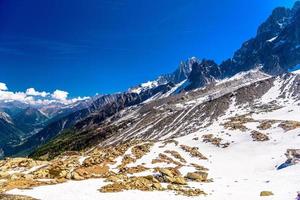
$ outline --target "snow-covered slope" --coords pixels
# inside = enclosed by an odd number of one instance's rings
[[[0,112],[0,118],[7,122],[8,123],[12,124],[13,123],[11,118],[8,114],[4,112]]]
[[[167,199],[205,199],[210,200],[223,199],[227,200],[250,199],[271,199],[275,200],[290,199],[295,199],[299,189],[300,177],[295,175],[300,169],[300,164],[296,164],[280,170],[276,168],[287,160],[286,153],[288,149],[300,149],[299,135],[300,131],[300,88],[299,83],[300,75],[294,74],[287,74],[275,77],[270,77],[257,71],[252,71],[238,75],[234,78],[219,82],[215,85],[182,94],[145,102],[141,105],[130,107],[118,113],[101,124],[90,124],[78,132],[79,141],[73,138],[73,143],[80,141],[84,143],[94,138],[87,135],[88,130],[98,131],[98,135],[105,134],[104,139],[99,140],[100,145],[88,148],[78,153],[67,153],[52,160],[25,166],[12,168],[10,174],[20,173],[32,175],[23,179],[30,180],[31,185],[37,185],[31,190],[21,190],[17,183],[2,176],[3,182],[9,182],[10,187],[6,186],[1,188],[11,194],[19,194],[31,196],[42,200],[103,199],[135,199],[139,198],[148,199],[154,198]],[[177,173],[176,177],[181,181],[181,185],[167,175],[162,169],[167,169]],[[207,175],[203,180],[193,180],[190,173],[201,173]],[[0,163],[0,176],[6,165],[11,166],[12,159]],[[64,147],[64,143],[57,139],[51,148]],[[153,186],[154,182],[149,181],[151,177],[156,177],[160,185]],[[261,197],[261,192],[274,195],[266,197]],[[48,150],[48,156],[54,153]],[[194,194],[198,197],[186,197]],[[64,140],[68,141],[65,134]],[[51,173],[58,170],[59,173]],[[255,82],[253,77],[258,78]],[[204,196],[201,191],[206,192]],[[59,182],[63,183],[51,185]],[[107,134],[108,129],[111,133]]]
[[[258,114],[253,116],[254,122],[248,122],[244,124],[247,128],[245,131],[224,129],[222,125],[231,117],[240,115],[234,101],[232,101],[231,107],[226,114],[217,122],[206,128],[183,137],[176,138],[177,145],[173,143],[166,145],[161,142],[155,143],[151,150],[144,157],[128,166],[131,167],[142,165],[148,168],[163,167],[174,167],[174,164],[162,164],[153,165],[152,160],[156,158],[161,153],[165,153],[167,150],[178,151],[188,163],[196,163],[209,169],[209,176],[214,181],[210,183],[190,183],[189,186],[200,188],[208,194],[207,196],[201,196],[200,199],[214,200],[217,199],[233,200],[244,199],[264,199],[266,198],[260,197],[260,192],[265,191],[271,191],[274,195],[266,199],[292,199],[296,197],[300,180],[300,177],[296,175],[300,169],[300,165],[296,165],[280,170],[275,168],[286,160],[284,154],[288,148],[299,148],[300,143],[299,138],[299,127],[293,130],[287,131],[278,126],[281,122],[279,121],[273,124],[271,128],[263,131],[257,128],[264,120],[277,120],[286,121],[290,112],[282,110],[273,112],[267,112],[262,116]],[[23,194],[45,200],[62,199],[60,200],[85,199],[136,199],[143,196],[143,199],[159,198],[162,199],[191,199],[191,197],[176,196],[172,191],[160,192],[155,192],[127,191],[116,193],[101,193],[97,190],[107,184],[103,179],[93,179],[78,182],[70,181],[62,184],[50,186],[43,186],[29,190],[13,190],[8,193],[15,194]],[[203,155],[207,156],[209,160],[199,160],[190,156],[179,147],[183,144],[197,147]],[[203,142],[203,136],[211,134],[231,144],[226,148],[218,147],[212,144]],[[267,134],[270,140],[262,142],[253,140],[250,133],[255,130]],[[180,169],[182,174],[195,171],[193,167],[185,166]],[[289,109],[293,109],[293,112],[299,113],[300,107],[296,105],[290,105]],[[152,170],[148,170],[142,173],[132,174],[138,176],[152,174]],[[289,120],[299,120],[297,116]]]

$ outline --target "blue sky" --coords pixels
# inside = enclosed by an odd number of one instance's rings
[[[97,93],[111,93],[125,90],[129,87],[145,81],[153,79],[157,76],[175,70],[179,62],[193,56],[201,58],[211,58],[219,62],[231,56],[243,41],[255,35],[258,25],[263,22],[276,6],[291,6],[294,0],[253,0],[249,1],[237,0],[142,0],[9,0],[0,0],[0,82],[6,83],[10,90],[17,91],[24,91],[28,88],[33,87],[41,91],[53,91],[57,89],[68,91],[71,96],[85,96]]]

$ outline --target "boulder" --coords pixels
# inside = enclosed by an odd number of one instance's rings
[[[158,170],[163,176],[167,176],[171,178],[173,177],[173,172],[172,174],[171,170],[165,168],[161,168]]]
[[[178,176],[176,177],[174,177],[170,179],[170,182],[176,184],[183,185],[187,185],[187,183],[185,179],[183,178],[185,177]]]
[[[5,171],[1,171],[0,174],[0,178],[2,179],[7,178],[11,175],[9,173]]]
[[[80,176],[77,172],[72,172],[72,179],[77,180],[84,180],[84,177]]]
[[[273,192],[269,191],[262,191],[260,194],[260,196],[270,196],[274,195]]]
[[[187,172],[186,178],[197,181],[204,182],[202,181],[207,181],[208,173],[204,172],[189,172],[188,174]]]

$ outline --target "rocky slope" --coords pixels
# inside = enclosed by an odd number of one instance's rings
[[[57,155],[62,151],[73,150],[81,150],[98,144],[105,145],[116,145],[126,141],[130,141],[135,139],[144,140],[151,140],[168,139],[189,134],[210,125],[215,120],[223,115],[229,107],[232,96],[235,95],[237,104],[240,105],[247,103],[249,110],[254,110],[256,105],[253,103],[270,89],[277,78],[271,77],[259,71],[254,70],[247,73],[242,73],[235,76],[228,80],[210,85],[205,88],[179,95],[166,97],[148,102],[138,105],[129,107],[105,119],[99,119],[99,115],[95,114],[78,123],[71,129],[63,133],[53,140],[38,149],[32,156],[41,156],[45,154],[51,157]],[[293,96],[299,99],[298,88],[299,75],[288,74],[278,78],[287,84],[291,84],[292,88],[286,88],[282,95],[287,96],[286,91],[291,90]],[[289,82],[293,79],[293,83]]]
[[[38,146],[46,143],[61,133],[65,130],[72,127],[76,124],[83,124],[93,117],[94,123],[100,123],[107,118],[113,115],[126,107],[132,106],[140,103],[154,96],[164,96],[173,86],[172,82],[164,85],[160,85],[154,88],[151,88],[140,93],[129,93],[131,92],[108,95],[101,96],[95,99],[87,108],[76,111],[57,119],[50,123],[40,131],[32,136],[26,139],[22,144],[12,147],[3,147],[6,156],[19,154],[24,155],[28,154]]]
[[[241,73],[231,78],[200,89],[176,96],[167,97],[136,105],[130,106],[106,118],[102,123],[98,123],[97,118],[90,118],[83,123],[75,125],[76,129],[72,134],[63,134],[37,151],[33,155],[46,161],[40,161],[24,158],[6,159],[0,163],[1,190],[10,194],[28,195],[38,199],[79,199],[83,198],[96,199],[102,198],[109,199],[136,198],[142,195],[147,199],[156,198],[180,199],[191,198],[185,196],[200,196],[204,199],[239,199],[247,195],[247,199],[257,199],[265,195],[271,195],[273,199],[293,199],[297,194],[297,184],[300,180],[295,174],[300,165],[296,164],[281,170],[275,169],[286,160],[284,153],[289,149],[299,149],[299,140],[300,122],[298,117],[300,109],[300,75],[290,73],[274,77],[269,76],[257,70],[253,70],[246,73]],[[35,187],[31,190],[21,190],[21,189]],[[144,191],[152,191],[144,196]],[[83,190],[87,192],[81,197]]]

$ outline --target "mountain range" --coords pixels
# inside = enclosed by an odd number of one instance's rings
[[[160,76],[156,79],[133,87],[124,92],[97,96],[92,98],[67,105],[54,105],[46,107],[36,107],[18,102],[0,102],[0,115],[1,157],[29,156],[29,158],[9,158],[0,163],[0,176],[5,177],[10,184],[4,185],[1,189],[6,192],[12,189],[46,185],[54,196],[65,187],[84,187],[88,190],[93,189],[86,198],[97,199],[93,197],[109,198],[106,193],[126,191],[129,196],[136,197],[131,191],[172,191],[184,196],[196,196],[207,194],[209,199],[241,199],[248,189],[250,199],[259,199],[259,196],[274,196],[274,199],[292,199],[298,188],[299,177],[292,178],[300,167],[294,159],[300,156],[299,148],[300,76],[299,71],[294,71],[300,63],[300,3],[298,0],[291,9],[282,7],[276,8],[265,22],[258,28],[256,36],[247,41],[234,53],[233,57],[218,64],[213,59],[200,59],[193,57],[181,62],[174,72]],[[41,188],[33,189],[24,193],[39,198],[45,197]],[[288,169],[277,171],[277,167],[285,161],[285,157],[296,162],[288,165]],[[14,173],[21,177],[22,183],[16,182],[11,177]],[[168,193],[160,194],[154,193],[154,198],[163,197],[168,198]],[[83,180],[77,186],[67,180]],[[23,194],[21,190],[12,190],[11,194]],[[12,168],[12,173],[3,175],[4,171]],[[94,189],[101,191],[94,195]],[[66,184],[60,187],[57,183]],[[280,189],[285,184],[286,188]],[[121,199],[122,195],[115,198]]]
[[[243,43],[241,48],[235,52],[233,58],[228,59],[218,65],[214,60],[200,59],[193,57],[180,63],[177,69],[172,73],[160,76],[156,80],[141,84],[135,87],[131,88],[126,92],[116,94],[97,96],[87,101],[88,100],[66,106],[56,105],[44,107],[36,108],[24,105],[19,102],[2,102],[0,105],[3,115],[8,115],[12,122],[3,121],[3,128],[0,129],[3,134],[7,132],[17,132],[17,134],[4,134],[15,139],[13,147],[6,142],[2,145],[2,149],[7,156],[24,154],[21,152],[31,152],[37,147],[47,142],[69,128],[73,129],[82,126],[80,124],[101,123],[106,119],[128,107],[141,104],[145,102],[164,98],[200,88],[208,87],[217,83],[238,73],[256,69],[269,75],[276,76],[287,72],[300,63],[300,30],[299,32],[300,21],[299,2],[296,2],[292,9],[281,7],[274,9],[270,17],[258,28],[256,36]]]

